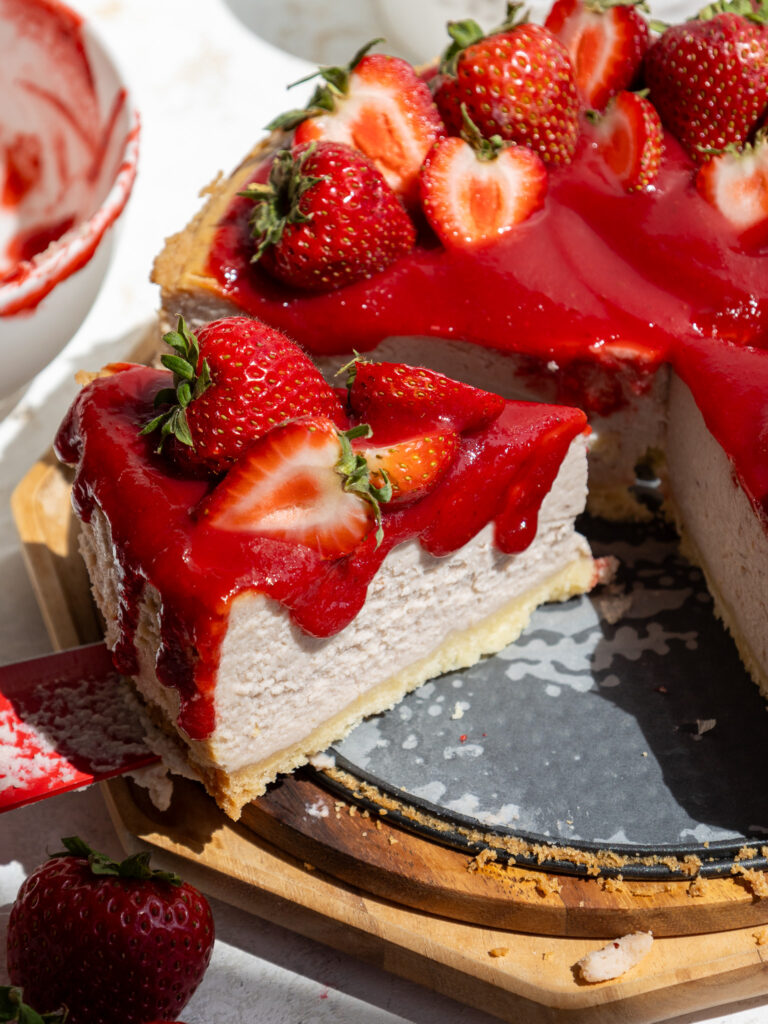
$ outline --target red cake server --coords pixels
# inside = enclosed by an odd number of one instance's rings
[[[154,763],[159,758],[147,748],[137,704],[128,686],[114,668],[107,648],[101,643],[0,667],[0,812],[81,787]]]

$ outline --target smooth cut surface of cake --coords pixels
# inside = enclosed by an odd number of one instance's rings
[[[279,773],[289,771],[342,736],[365,715],[386,709],[427,678],[467,665],[515,640],[539,602],[564,599],[591,589],[597,574],[587,545],[572,526],[586,498],[585,418],[576,410],[506,402],[494,422],[464,434],[454,463],[426,497],[382,509],[383,538],[379,546],[371,532],[347,555],[327,559],[301,544],[214,529],[199,512],[222,482],[187,477],[153,450],[153,440],[137,430],[152,411],[152,397],[170,376],[164,371],[130,366],[88,384],[76,401],[56,441],[60,458],[77,465],[73,503],[83,523],[82,548],[118,665],[135,679],[138,690],[185,746],[190,762],[224,809],[233,817]]]

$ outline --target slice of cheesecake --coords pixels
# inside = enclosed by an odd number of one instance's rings
[[[200,333],[194,369],[211,380],[184,408],[192,447],[163,427],[173,416],[175,391],[189,375],[131,365],[93,380],[81,391],[58,434],[58,456],[75,467],[74,506],[82,522],[82,548],[117,665],[134,679],[138,690],[218,802],[233,818],[280,773],[290,771],[347,733],[364,716],[384,710],[429,678],[470,664],[516,640],[537,604],[588,591],[598,576],[588,546],[573,527],[586,499],[586,417],[579,410],[504,400],[431,372],[395,364],[356,363],[346,393],[327,387],[302,354],[254,321],[239,319],[210,325]],[[232,448],[220,439],[227,426],[211,414],[215,401],[228,401],[228,417],[242,427],[221,362],[238,363],[257,399],[244,431],[233,430]],[[238,335],[238,359],[218,358]],[[215,445],[204,433],[214,422]]]

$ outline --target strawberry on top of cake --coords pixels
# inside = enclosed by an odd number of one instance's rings
[[[429,677],[470,663],[516,639],[536,605],[590,589],[596,577],[589,549],[572,525],[586,497],[585,415],[576,409],[512,402],[426,369],[354,359],[347,369],[347,388],[329,386],[302,351],[279,332],[252,318],[236,317],[209,323],[195,335],[182,320],[168,335],[162,369],[120,363],[86,385],[72,406],[55,441],[58,456],[76,467],[72,502],[83,524],[82,549],[119,669],[130,675],[165,727],[176,737],[209,789],[232,815],[276,777],[345,734],[363,715],[384,709]]]

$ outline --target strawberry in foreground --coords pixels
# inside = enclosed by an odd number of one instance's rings
[[[173,385],[157,393],[154,406],[162,410],[141,428],[144,435],[159,432],[158,450],[166,448],[168,456],[189,474],[222,473],[259,437],[277,424],[296,416],[321,415],[343,424],[345,419],[339,400],[309,358],[287,336],[257,320],[244,317],[233,317],[207,323],[195,336],[180,317],[177,329],[163,337],[174,353],[162,355],[162,363],[174,373]]]
[[[579,104],[571,62],[564,46],[543,26],[525,23],[520,4],[508,4],[508,18],[499,31],[486,36],[478,24],[471,20],[449,23],[449,33],[454,41],[445,53],[441,65],[442,78],[435,92],[435,100],[446,124],[455,128],[463,123],[460,105],[465,104],[469,116],[484,137],[500,136],[504,140],[527,146],[547,162],[566,165],[572,160],[579,132],[578,115]]]
[[[148,854],[136,854],[119,864],[90,849],[81,839],[63,839],[66,850],[48,860],[24,881],[11,911],[8,928],[7,961],[10,978],[39,1013],[48,1013],[63,1005],[69,1009],[68,1024],[143,1024],[150,1020],[174,1021],[198,986],[209,963],[214,941],[214,926],[209,904],[197,890],[170,873],[151,871]]]
[[[412,250],[416,229],[397,196],[368,157],[346,145],[334,142],[318,142],[279,152],[274,159],[267,184],[252,183],[242,194],[255,202],[249,225],[257,248],[252,258],[273,276],[295,288],[324,291],[341,287],[376,274]]]
[[[511,230],[543,205],[548,185],[546,168],[539,156],[528,148],[504,143],[499,135],[484,140],[462,106],[466,127],[461,137],[448,137],[437,142],[430,151],[421,172],[420,184],[423,210],[431,226],[446,247],[470,249],[493,242]]]
[[[199,507],[197,515],[215,529],[263,535],[306,545],[325,558],[339,557],[348,553],[362,542],[377,522],[377,540],[381,541],[381,516],[379,504],[391,498],[391,489],[385,477],[380,488],[373,485],[364,459],[352,451],[350,441],[370,434],[370,429],[363,425],[341,434],[329,419],[315,417],[295,420],[277,427],[255,443]]]
[[[603,115],[594,116],[596,142],[604,158],[627,192],[646,188],[654,182],[660,170],[663,152],[663,128],[657,112],[649,100],[638,93],[623,91],[610,101]]]
[[[395,193],[408,204],[415,204],[418,198],[418,171],[431,145],[444,134],[444,128],[428,86],[405,60],[381,54],[367,54],[372,42],[357,53],[348,66],[320,68],[321,81],[306,109],[291,111],[275,119],[267,128],[295,129],[294,145],[299,145],[313,141],[326,140],[344,143],[360,151],[374,163]]]
[[[505,403],[502,397],[454,380],[434,371],[397,363],[370,363],[357,358],[347,369],[348,404],[357,419],[369,424],[379,445],[442,430],[458,433],[480,430],[488,425],[500,415]]]
[[[586,106],[602,111],[612,96],[630,87],[637,75],[649,42],[649,27],[637,9],[644,5],[634,0],[556,0],[545,22],[545,26],[562,42],[569,54],[573,65],[576,86]]]
[[[742,241],[751,244],[761,244],[768,240],[768,134],[762,131],[756,137],[754,144],[747,144],[740,150],[736,147],[730,147],[721,153],[713,156],[699,168],[696,179],[696,186],[701,195],[727,218],[739,234]]]
[[[707,159],[707,151],[745,142],[768,105],[768,5],[743,5],[738,2],[721,3],[705,9],[694,19],[667,28],[647,52],[644,64],[645,84],[650,88],[650,97],[664,124],[681,143],[694,162],[700,163]]]

